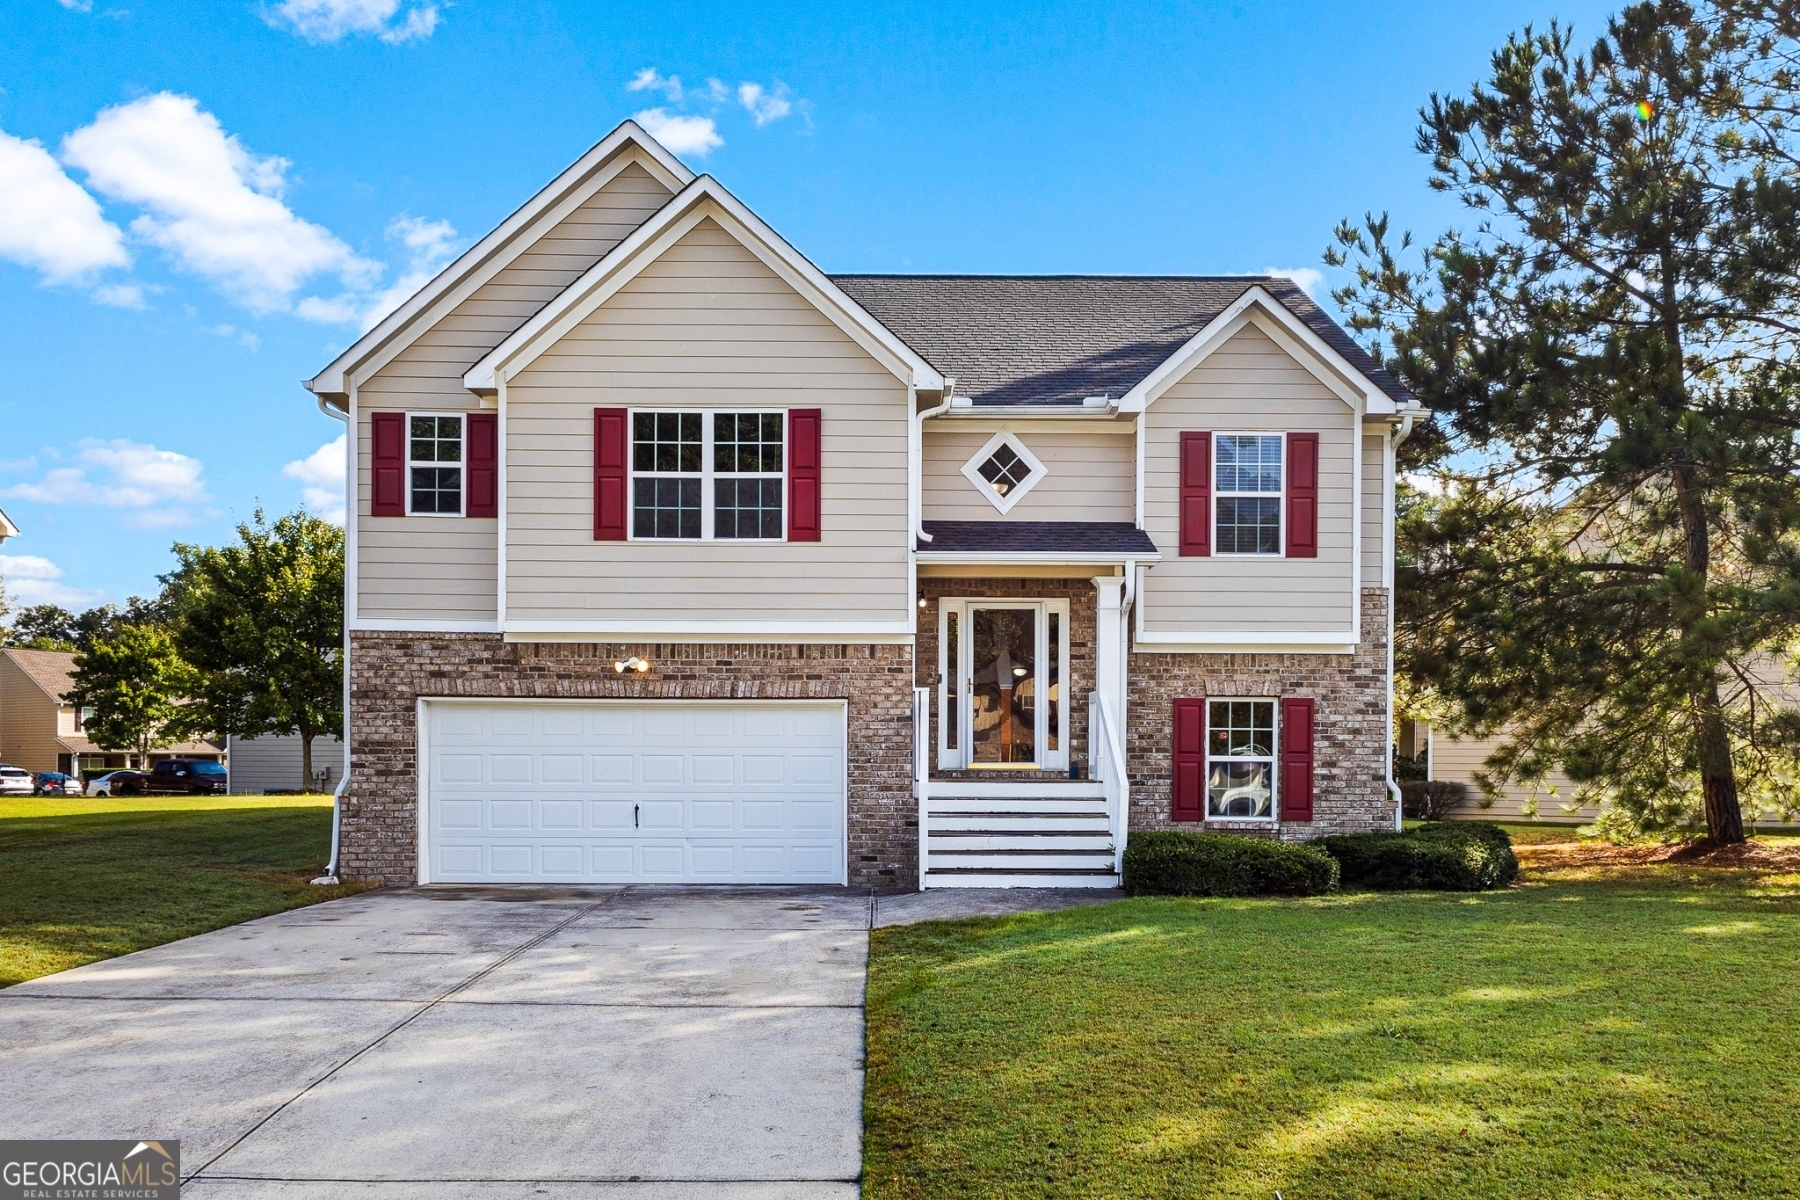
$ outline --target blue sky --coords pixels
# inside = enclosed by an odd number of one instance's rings
[[[15,604],[50,601],[75,607],[154,592],[172,541],[219,542],[256,508],[333,510],[329,469],[338,432],[298,385],[441,262],[485,232],[623,118],[641,112],[695,168],[713,173],[826,271],[1214,273],[1315,269],[1337,219],[1386,208],[1399,226],[1432,233],[1459,215],[1424,186],[1424,161],[1411,149],[1417,109],[1431,92],[1466,89],[1510,30],[1558,17],[1592,36],[1614,5],[1563,0],[1095,5],[594,3],[457,0],[8,0],[0,15],[0,346],[12,378],[0,394],[0,505],[25,532],[0,548],[0,568]]]

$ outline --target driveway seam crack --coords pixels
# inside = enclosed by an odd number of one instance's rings
[[[614,901],[631,889],[628,885],[586,906],[546,929],[432,999],[345,1058],[257,1121],[229,1144],[198,1167],[181,1181],[184,1185],[197,1179],[211,1166],[235,1149],[280,1113],[364,1055],[454,995],[472,986],[485,977],[584,917]]]

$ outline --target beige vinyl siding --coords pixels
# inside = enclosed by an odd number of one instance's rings
[[[58,755],[68,752],[57,740],[60,706],[6,653],[0,651],[0,761],[31,771],[52,771],[58,769]]]
[[[498,522],[492,519],[429,517],[377,518],[369,516],[370,414],[377,411],[477,412],[479,401],[462,384],[463,373],[670,199],[670,192],[642,167],[633,162],[359,387],[357,408],[358,492],[357,602],[359,619],[491,621],[496,620]]]
[[[911,617],[908,565],[908,417],[906,387],[712,219],[702,222],[506,386],[507,619],[544,621],[903,621]],[[592,538],[593,409],[602,406],[711,409],[822,408],[822,542],[595,542]]]
[[[1468,800],[1451,815],[1456,818],[1484,820],[1539,820],[1549,822],[1592,821],[1599,812],[1596,804],[1574,807],[1576,788],[1561,772],[1553,772],[1539,785],[1509,781],[1496,797],[1487,797],[1475,780],[1475,774],[1483,769],[1485,761],[1505,740],[1499,735],[1486,738],[1455,738],[1434,730],[1429,743],[1429,778],[1463,783],[1469,790]]]
[[[1362,587],[1383,587],[1384,517],[1388,491],[1384,473],[1384,453],[1385,437],[1365,432],[1362,440],[1363,452],[1363,470],[1361,516],[1362,522]]]
[[[991,521],[1133,521],[1135,517],[1135,445],[1133,437],[1114,430],[1027,431],[1013,433],[1046,467],[1046,475],[1005,514],[1000,513],[962,472],[962,468],[994,435],[992,429],[978,432],[933,428],[939,422],[927,421],[922,450],[922,518],[929,520]]]
[[[273,791],[294,791],[302,787],[302,744],[299,735],[266,735],[251,739],[229,739],[227,756],[230,792],[240,795],[255,795]],[[308,785],[331,791],[341,779],[343,770],[343,748],[337,738],[321,735],[314,738],[312,749],[312,765],[315,772],[325,769],[325,782]]]
[[[1148,574],[1141,596],[1147,633],[1260,633],[1350,631],[1356,582],[1352,527],[1357,518],[1353,475],[1360,433],[1353,410],[1255,325],[1247,325],[1147,408],[1144,414],[1144,527],[1165,557]],[[1179,557],[1179,439],[1183,431],[1238,432],[1316,431],[1320,438],[1318,557],[1309,559],[1262,556]]]

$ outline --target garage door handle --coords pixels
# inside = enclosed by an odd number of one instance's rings
[[[639,823],[639,810],[640,806],[638,804],[634,804],[634,828],[638,827]]]

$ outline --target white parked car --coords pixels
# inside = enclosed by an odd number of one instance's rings
[[[35,789],[35,781],[32,772],[7,764],[0,764],[0,794],[11,795],[31,795]]]

